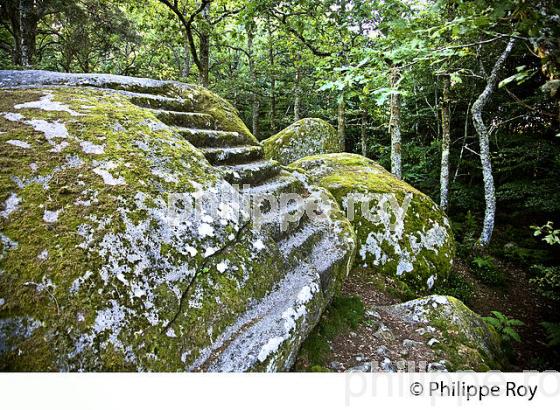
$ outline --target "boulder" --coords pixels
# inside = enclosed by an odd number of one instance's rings
[[[356,264],[376,271],[383,275],[399,279],[414,292],[426,293],[439,281],[447,276],[451,268],[455,250],[454,238],[446,215],[429,197],[396,177],[375,162],[359,155],[344,153],[319,155],[306,157],[294,162],[289,166],[305,171],[313,182],[329,190],[334,196],[345,211],[357,234],[358,244]]]
[[[448,296],[433,295],[384,308],[389,313],[420,329],[424,329],[423,336],[435,354],[437,359],[445,363],[445,369],[452,371],[471,370],[480,371],[497,370],[504,369],[507,364],[506,358],[501,346],[500,337],[492,326],[488,325],[485,321],[456,298]],[[438,368],[433,370],[442,370]]]
[[[266,157],[272,159],[279,161],[282,165],[287,165],[294,161],[307,156],[319,154],[335,153],[344,151],[343,141],[340,141],[336,129],[327,122],[318,118],[305,118],[294,123],[278,133],[262,141]]]
[[[260,148],[231,105],[199,86],[117,76],[0,71],[0,309],[0,370],[28,371],[277,371],[290,369],[301,343],[309,333],[352,265],[355,243],[353,230],[334,200],[324,189],[313,187],[300,175],[294,176],[259,158]],[[317,200],[323,218],[319,221],[300,220],[280,230],[281,212],[270,213],[267,222],[258,224],[243,205],[245,193],[234,188],[232,181],[252,181],[251,189],[272,192],[288,184],[310,200]]]

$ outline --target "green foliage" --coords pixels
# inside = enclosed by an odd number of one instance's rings
[[[493,326],[496,330],[501,336],[503,341],[507,344],[511,344],[513,341],[517,342],[521,342],[521,338],[515,329],[517,327],[526,325],[522,321],[515,319],[511,319],[506,316],[502,313],[498,311],[491,311],[493,316],[485,317],[483,318],[485,322]]]
[[[535,276],[529,280],[530,282],[537,287],[537,291],[543,296],[555,302],[560,302],[560,266],[553,266],[533,265],[530,269],[530,273]]]
[[[433,293],[445,295],[452,296],[460,300],[467,305],[469,305],[474,291],[474,286],[459,273],[453,270],[450,274],[446,280],[442,281],[433,289]]]
[[[499,286],[503,285],[505,281],[505,277],[503,272],[497,267],[495,261],[492,257],[488,256],[475,256],[471,261],[471,267],[473,272],[480,281],[488,285],[495,286]]]
[[[550,245],[560,245],[560,229],[555,229],[552,221],[548,221],[545,225],[541,226],[530,226],[534,231],[534,236],[539,237],[537,236],[542,236],[543,241]]]
[[[330,353],[330,347],[329,342],[338,335],[352,329],[356,329],[364,319],[364,306],[362,300],[357,296],[336,296],[333,300],[331,304],[323,314],[319,323],[301,347],[299,362],[304,362],[303,367],[312,371],[325,365],[327,358]]]
[[[477,233],[478,225],[477,221],[471,212],[472,211],[468,211],[464,217],[463,222],[456,222],[452,225],[458,241],[458,252],[462,257],[467,258],[471,256],[476,244],[477,240]]]
[[[502,256],[510,261],[518,264],[525,267],[529,267],[538,263],[548,261],[551,259],[548,251],[546,250],[529,248],[519,246],[515,243],[510,242],[506,244],[503,248]]]
[[[547,335],[547,341],[549,347],[556,347],[560,346],[560,323],[542,322],[541,321],[541,325],[544,329]]]

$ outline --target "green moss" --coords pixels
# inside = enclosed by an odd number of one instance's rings
[[[329,307],[325,311],[318,324],[303,344],[300,351],[296,366],[296,370],[302,371],[305,370],[314,371],[313,368],[324,368],[331,351],[329,343],[337,336],[346,332],[352,329],[356,329],[364,319],[364,313],[365,309],[362,300],[357,296],[336,296]]]
[[[373,161],[358,155],[342,153],[311,156],[303,158],[290,165],[291,168],[307,172],[315,183],[329,190],[345,210],[355,229],[358,240],[358,252],[357,265],[396,278],[412,289],[416,295],[425,293],[431,289],[428,283],[444,280],[449,273],[455,252],[455,244],[452,232],[446,216],[430,198],[403,181],[395,177]]]
[[[0,112],[21,114],[27,120],[64,124],[68,132],[67,138],[52,138],[53,143],[68,142],[61,152],[54,152],[43,132],[34,130],[32,124],[0,118],[2,155],[0,159],[3,171],[0,177],[0,202],[4,203],[11,194],[17,194],[21,204],[9,217],[0,221],[1,234],[18,244],[1,259],[0,294],[7,301],[0,309],[0,319],[7,323],[14,318],[29,317],[42,323],[30,338],[21,339],[13,332],[6,335],[8,345],[16,345],[23,354],[7,351],[0,359],[0,368],[16,370],[55,370],[61,367],[135,370],[141,367],[163,370],[182,368],[180,343],[161,335],[161,328],[152,326],[142,314],[127,317],[129,329],[119,331],[119,340],[129,351],[106,342],[110,332],[103,331],[96,335],[92,347],[98,345],[98,353],[83,351],[79,364],[70,359],[77,341],[91,327],[102,310],[110,306],[109,300],[123,300],[130,288],[114,278],[107,285],[97,272],[113,258],[119,258],[120,267],[128,269],[127,280],[135,280],[132,271],[138,265],[133,261],[126,264],[126,254],[102,254],[88,251],[110,234],[121,237],[127,228],[122,218],[123,210],[132,228],[149,221],[147,229],[156,230],[158,223],[148,215],[147,209],[156,206],[156,199],[166,205],[162,192],[191,192],[195,183],[208,187],[217,181],[216,174],[199,151],[167,129],[150,127],[159,122],[151,113],[132,104],[122,95],[84,88],[51,88],[53,89],[1,91]],[[162,258],[172,266],[186,265],[195,271],[202,262],[203,248],[192,258],[176,247],[178,243],[163,241],[159,250]],[[159,285],[154,292],[160,308],[158,321],[171,321],[179,308],[176,295],[165,285]],[[38,100],[48,92],[53,95],[53,100],[63,102],[82,115],[75,116],[59,111],[47,111],[35,108],[15,109],[16,104]],[[126,183],[119,185],[108,185],[94,170],[110,162],[108,173]],[[81,226],[97,227],[87,247],[81,245],[86,239],[78,233]],[[142,311],[142,297],[125,302],[124,311]],[[104,149],[101,154],[86,154],[80,143],[86,141]],[[75,294],[68,291],[87,271],[94,272]],[[59,211],[58,220],[52,224],[43,220],[44,210]],[[146,195],[145,208],[138,209],[135,198],[139,191]],[[30,144],[31,148],[25,149],[9,144],[8,140],[19,140]],[[157,168],[174,177],[170,180],[152,171]],[[76,205],[76,201],[91,201],[91,206]],[[254,296],[264,294],[264,281]],[[233,303],[238,305],[247,294],[241,294]],[[177,285],[178,292],[185,289],[186,282]],[[49,257],[37,259],[46,250]],[[140,144],[147,144],[148,150],[139,149]],[[209,310],[205,318],[216,316]],[[203,243],[192,242],[198,249]],[[201,328],[190,331],[201,334]],[[205,338],[191,334],[196,340]]]
[[[283,165],[287,165],[296,160],[310,155],[340,152],[344,150],[343,144],[338,137],[336,130],[327,122],[318,118],[306,118],[296,122],[278,133],[263,141],[262,142],[266,158],[277,160]]]

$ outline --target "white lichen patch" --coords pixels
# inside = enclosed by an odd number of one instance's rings
[[[3,211],[0,211],[0,217],[4,218],[8,218],[11,214],[17,211],[21,202],[21,198],[16,194],[12,193],[5,202]]]
[[[51,210],[44,210],[43,219],[46,223],[54,223],[58,221],[59,215],[61,211],[62,210],[49,211]]]
[[[48,259],[49,255],[49,254],[48,250],[44,249],[46,250],[41,251],[37,257],[38,260],[44,261]]]
[[[102,177],[103,181],[106,185],[125,185],[126,181],[124,177],[120,176],[116,178],[108,171],[113,170],[117,167],[117,164],[113,162],[109,161],[104,163],[93,169],[94,173]]]
[[[44,133],[46,139],[50,142],[56,138],[67,138],[69,134],[65,124],[57,120],[52,122],[44,120],[38,119],[33,119],[31,120],[26,120],[25,123],[33,127],[35,131],[38,131]]]
[[[222,261],[216,265],[216,269],[221,273],[224,273],[228,267],[228,261]]]
[[[214,229],[210,224],[206,223],[201,223],[198,229],[198,231],[199,235],[203,238],[209,236],[211,236],[210,237],[214,235]]]
[[[73,116],[83,115],[73,110],[67,105],[59,102],[53,101],[54,96],[50,93],[47,93],[37,101],[34,101],[15,105],[14,108],[19,109],[38,109],[48,111],[59,111],[66,112]]]
[[[99,155],[104,153],[105,151],[105,145],[97,145],[92,143],[88,141],[79,142],[83,152],[87,154],[94,154]]]
[[[31,146],[29,143],[19,140],[9,140],[5,143],[24,149],[28,149],[32,147]]]
[[[18,113],[2,113],[5,119],[6,119],[9,121],[15,122],[22,121],[24,118],[24,116]]]

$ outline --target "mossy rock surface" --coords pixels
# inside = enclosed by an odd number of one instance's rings
[[[501,346],[501,338],[492,326],[488,325],[481,317],[466,306],[459,300],[450,296],[434,295],[383,308],[396,316],[416,326],[420,325],[425,332],[427,342],[436,354],[437,358],[446,362],[446,368],[451,371],[472,370],[476,371],[505,370],[507,362],[506,356]]]
[[[267,158],[276,160],[285,165],[304,157],[312,155],[331,153],[335,153],[344,151],[343,141],[340,141],[336,129],[327,122],[318,118],[305,118],[296,122],[262,142],[263,147]]]
[[[451,269],[455,251],[455,244],[451,228],[446,215],[429,197],[403,181],[397,178],[375,162],[359,155],[344,153],[337,153],[305,157],[291,164],[290,167],[303,170],[308,174],[313,182],[327,189],[332,193],[346,213],[356,232],[358,243],[356,264],[367,269],[371,269],[401,281],[417,294],[425,294],[440,280],[446,277]]]
[[[255,228],[246,213],[237,209],[240,203],[239,193],[207,162],[201,152],[156,118],[153,112],[132,103],[132,93],[140,91],[181,99],[191,109],[212,114],[222,129],[240,132],[252,137],[229,104],[199,87],[172,83],[107,76],[45,74],[47,85],[35,86],[29,83],[42,77],[22,72],[0,72],[0,83],[25,87],[0,89],[0,370],[87,371],[288,370],[300,345],[347,274],[354,252],[353,233],[333,198],[327,205],[325,231],[334,233],[324,251],[335,256],[326,288],[314,269],[295,270],[282,257],[278,243],[264,230]],[[189,204],[203,197],[202,207],[194,215]]]

